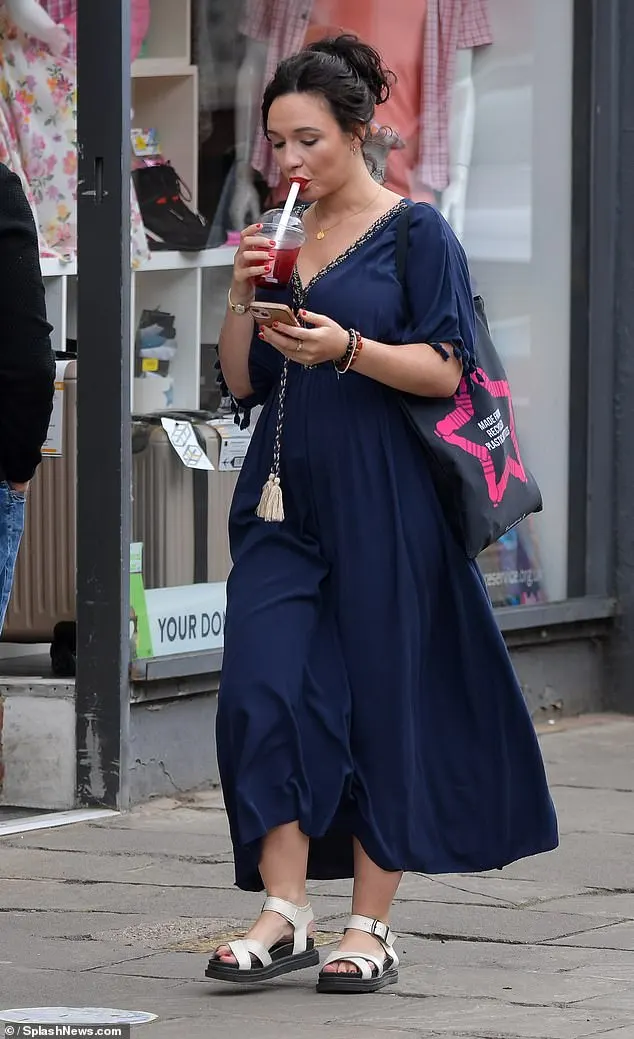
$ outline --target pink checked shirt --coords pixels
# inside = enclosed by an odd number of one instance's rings
[[[492,35],[488,12],[488,0],[427,0],[426,24],[423,47],[422,80],[422,109],[420,119],[420,149],[416,180],[437,191],[442,191],[447,187],[449,176],[449,111],[458,49],[468,49],[492,43]],[[269,44],[265,74],[265,85],[270,79],[280,61],[301,49],[311,18],[313,0],[247,0],[242,29],[243,35]],[[279,182],[279,171],[269,144],[258,125],[254,142],[252,164],[272,188]],[[385,3],[390,0],[365,0],[365,2]]]

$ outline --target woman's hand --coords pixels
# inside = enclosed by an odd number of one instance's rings
[[[260,234],[262,224],[252,224],[241,232],[239,245],[234,261],[231,295],[233,302],[245,305],[252,301],[255,294],[254,279],[264,275],[270,273],[274,259],[274,242]]]
[[[276,322],[272,328],[261,327],[259,334],[261,338],[268,342],[288,359],[304,365],[314,365],[328,361],[336,361],[341,359],[348,349],[349,333],[329,317],[301,310],[300,317],[314,327],[309,328],[295,327]]]

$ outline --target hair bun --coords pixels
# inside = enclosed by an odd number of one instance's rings
[[[310,45],[307,50],[330,55],[345,62],[368,88],[374,100],[375,105],[379,105],[388,100],[396,76],[386,68],[378,51],[352,34],[344,34],[339,36],[325,39]]]

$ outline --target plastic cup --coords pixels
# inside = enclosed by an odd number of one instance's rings
[[[254,279],[255,285],[264,288],[285,288],[291,280],[292,273],[300,250],[306,239],[306,234],[301,220],[298,216],[291,215],[280,241],[275,247],[270,248],[275,257],[269,260],[272,267],[270,272]],[[259,234],[272,240],[277,240],[277,231],[282,213],[281,209],[267,211],[260,220],[263,226]]]

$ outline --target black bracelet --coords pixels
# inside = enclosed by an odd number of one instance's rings
[[[348,364],[354,352],[356,345],[356,334],[351,328],[348,332],[348,345],[345,352],[339,360],[332,361],[336,370],[340,373],[344,373],[347,369]]]

